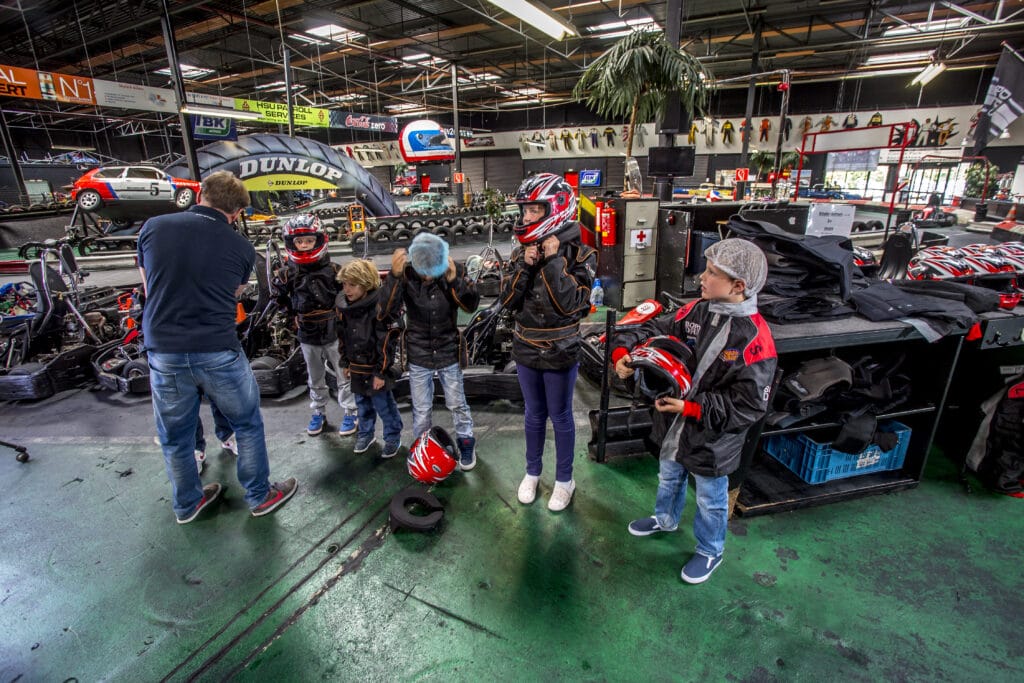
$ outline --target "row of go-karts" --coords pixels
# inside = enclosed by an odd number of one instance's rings
[[[29,266],[29,281],[5,285],[0,291],[0,400],[44,399],[58,392],[96,382],[103,388],[126,393],[149,393],[150,386],[141,321],[144,314],[144,298],[137,288],[85,287],[86,273],[78,268],[72,248],[64,243],[44,250]],[[272,274],[282,265],[282,254],[273,240],[258,259],[254,280],[240,298],[236,321],[240,341],[253,369],[262,396],[279,395],[306,383],[306,372],[292,316],[280,308]],[[519,389],[511,356],[512,320],[497,302],[477,312],[462,332],[469,352],[470,366],[466,370],[466,393],[471,397],[517,396]],[[506,263],[490,245],[480,255],[467,258],[467,268],[485,295],[496,295]],[[395,389],[399,397],[409,390],[404,376]]]

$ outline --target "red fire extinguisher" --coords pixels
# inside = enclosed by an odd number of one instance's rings
[[[616,234],[616,211],[613,205],[609,203],[605,206],[601,216],[601,224],[602,246],[615,246],[617,237]]]

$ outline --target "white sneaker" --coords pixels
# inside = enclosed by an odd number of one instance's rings
[[[549,500],[548,509],[552,511],[562,511],[569,505],[576,487],[574,481],[571,479],[569,483],[556,482]]]
[[[539,476],[526,474],[524,477],[518,489],[518,499],[521,504],[528,505],[535,501],[539,480]]]
[[[235,435],[231,434],[228,438],[221,442],[221,445],[224,450],[228,450],[236,456],[238,455],[237,443],[236,442]]]
[[[204,451],[196,450],[195,449],[194,454],[199,474],[202,474],[205,466],[206,455]]]

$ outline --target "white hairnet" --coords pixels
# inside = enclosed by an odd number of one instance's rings
[[[714,243],[704,251],[704,256],[715,264],[721,270],[734,279],[742,280],[745,284],[745,296],[748,298],[760,291],[766,281],[768,267],[766,257],[759,247],[747,240],[735,238],[731,238]]]

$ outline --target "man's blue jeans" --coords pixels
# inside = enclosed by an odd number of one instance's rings
[[[708,557],[717,557],[723,554],[728,520],[728,476],[709,477],[693,474],[696,483],[697,507],[693,526],[697,552]],[[654,512],[660,526],[665,529],[675,529],[678,525],[685,506],[687,490],[687,471],[684,466],[673,459],[661,459],[660,463],[659,481]]]
[[[433,378],[436,372],[442,386],[446,406],[452,414],[457,438],[468,438],[473,436],[473,423],[470,410],[465,396],[463,384],[463,374],[460,365],[456,363],[436,370],[411,364],[408,365],[410,391],[413,410],[413,440],[417,438],[432,427],[432,408],[434,396]]]
[[[246,492],[244,498],[251,509],[264,501],[269,491],[269,468],[262,417],[259,405],[259,389],[247,359],[241,351],[225,351],[201,353],[160,353],[149,351],[148,356],[156,428],[162,445],[167,473],[172,485],[172,500],[175,513],[179,518],[187,517],[204,497],[193,451],[201,397],[204,393],[226,418],[235,434],[238,448],[237,475]]]

